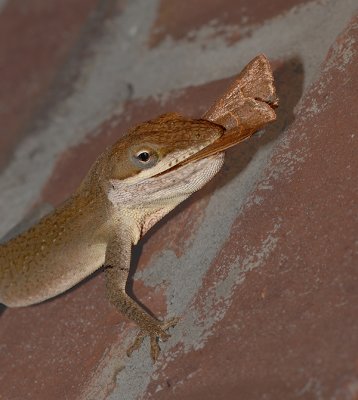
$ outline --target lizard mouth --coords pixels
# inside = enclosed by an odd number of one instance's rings
[[[209,157],[222,152],[240,143],[250,137],[255,132],[245,133],[238,132],[238,129],[232,129],[226,133],[218,139],[203,149],[186,159],[176,166],[179,167],[195,161],[201,160],[201,159]]]
[[[219,138],[204,148],[195,153],[172,167],[154,176],[160,176],[174,171],[189,164],[215,155],[221,153],[227,149],[236,145],[240,143],[250,137],[256,131],[244,132],[240,132],[238,127],[238,129],[231,129],[225,133]]]

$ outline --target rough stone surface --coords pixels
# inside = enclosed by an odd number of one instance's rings
[[[4,134],[0,138],[0,145],[4,154],[1,159],[1,167],[8,160],[15,146],[19,144],[21,137],[25,135],[38,113],[42,114],[49,105],[49,92],[58,96],[70,89],[70,77],[66,75],[67,85],[59,85],[65,78],[66,72],[66,64],[71,60],[74,50],[80,51],[79,45],[85,24],[93,17],[96,10],[96,0],[81,0],[57,2],[53,1],[33,0],[29,2],[9,2],[0,15],[0,68],[1,72],[0,91],[0,118]],[[72,74],[76,73],[73,68]]]
[[[234,0],[213,0],[204,3],[196,2],[185,2],[178,0],[161,0],[155,23],[151,32],[150,42],[153,46],[159,43],[167,37],[179,39],[195,40],[195,34],[201,27],[206,26],[214,27],[217,33],[231,25],[235,33],[231,39],[237,39],[252,32],[256,25],[287,11],[300,4],[309,2],[311,0],[280,0],[273,2],[268,2],[264,0],[257,0],[254,2],[247,0],[236,1]]]
[[[241,146],[228,151],[225,166],[215,179],[157,225],[135,249],[129,292],[159,316],[180,315],[182,319],[165,345],[158,363],[152,366],[146,345],[127,360],[125,350],[137,329],[107,303],[101,271],[58,298],[26,309],[0,309],[0,399],[64,399],[68,400],[131,399],[358,399],[358,250],[357,121],[358,83],[358,19],[355,1],[294,1],[262,2],[209,0],[205,2],[151,1],[71,1],[71,10],[66,2],[31,0],[27,2],[0,0],[0,114],[2,122],[0,141],[0,233],[4,234],[36,205],[57,205],[73,191],[99,152],[126,132],[129,126],[167,111],[176,111],[199,117],[248,61],[262,51],[272,60],[280,101],[277,122]]]

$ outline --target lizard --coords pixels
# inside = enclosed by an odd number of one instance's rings
[[[259,55],[248,64],[225,94],[199,119],[188,118],[176,113],[169,113],[135,127],[99,156],[78,188],[69,199],[25,232],[0,245],[0,302],[9,307],[24,307],[41,302],[65,292],[104,265],[108,299],[116,308],[139,326],[140,330],[134,342],[127,351],[128,356],[141,345],[145,337],[149,336],[151,357],[155,362],[160,352],[158,341],[166,341],[169,337],[167,330],[178,322],[178,318],[160,321],[146,311],[126,293],[126,283],[129,271],[132,247],[159,220],[192,194],[201,188],[218,173],[224,162],[224,150],[246,139],[276,117],[274,109],[278,100],[276,96],[271,68],[265,55]]]

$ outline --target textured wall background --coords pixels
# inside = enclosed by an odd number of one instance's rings
[[[166,1],[83,0],[0,0],[0,235],[4,235],[27,215],[58,205],[71,193],[101,150],[125,133],[128,127],[169,110],[199,117],[249,60],[263,51],[272,61],[281,102],[276,123],[241,146],[228,151],[226,163],[220,174],[203,190],[187,201],[150,232],[136,249],[130,291],[158,316],[179,315],[183,318],[165,344],[159,362],[153,366],[145,346],[130,359],[125,358],[125,348],[132,341],[137,329],[107,304],[101,272],[53,301],[24,309],[2,309],[0,319],[0,399],[12,399],[202,399],[358,399],[358,216],[357,157],[358,49],[358,17],[356,1],[321,0],[257,1],[238,0]]]

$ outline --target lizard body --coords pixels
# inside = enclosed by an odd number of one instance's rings
[[[132,247],[155,223],[189,196],[203,186],[220,170],[224,160],[224,149],[247,138],[266,123],[276,118],[272,107],[276,102],[270,67],[264,56],[259,56],[250,63],[239,77],[238,82],[229,91],[202,119],[191,119],[172,113],[142,124],[133,129],[100,156],[72,197],[30,229],[0,246],[0,302],[10,307],[26,306],[37,303],[60,294],[76,284],[102,266],[106,266],[106,285],[109,299],[114,306],[142,328],[128,354],[139,347],[145,336],[150,335],[151,355],[154,361],[159,353],[158,338],[165,340],[169,337],[165,330],[177,322],[175,318],[167,322],[161,322],[150,315],[125,293],[125,287],[128,275]],[[261,87],[257,82],[261,80]]]
[[[105,152],[97,161],[73,196],[62,205],[25,232],[0,246],[0,302],[13,307],[29,305],[43,301],[63,292],[76,284],[104,264],[107,245],[113,235],[129,235],[132,244],[136,244],[141,236],[164,215],[191,194],[193,174],[197,175],[199,187],[203,185],[213,175],[209,172],[218,170],[214,163],[203,160],[208,168],[198,168],[194,171],[193,165],[187,165],[178,177],[177,172],[156,178],[156,184],[144,179],[144,182],[132,185],[116,179],[118,163],[121,158],[131,158],[127,153],[130,146],[146,149],[149,144],[141,144],[143,125],[120,141],[120,146],[115,146]],[[176,114],[168,114],[146,124],[146,129],[151,129],[153,137],[159,134],[161,139],[156,141],[157,151],[161,142],[165,143],[164,137],[170,130],[170,124],[178,131],[180,125],[204,129],[197,144],[190,136],[186,140],[192,142],[193,151],[218,138],[224,129],[206,121],[197,121],[186,119]],[[178,150],[173,136],[171,149],[161,148],[162,154],[169,151],[170,157]],[[220,166],[222,157],[215,156]],[[151,143],[150,132],[145,138]],[[127,169],[127,176],[133,172]],[[173,185],[176,189],[173,195]],[[121,167],[117,172],[122,173]]]

